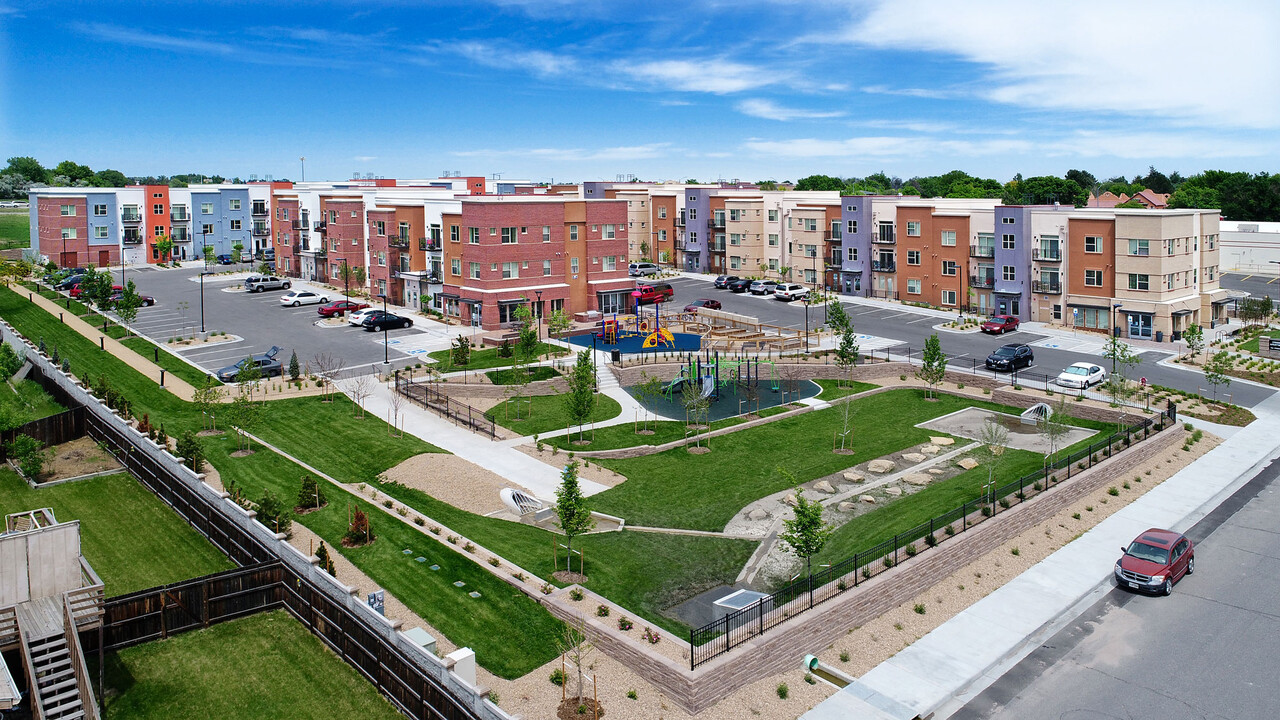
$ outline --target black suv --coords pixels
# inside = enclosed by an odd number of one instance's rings
[[[372,313],[362,321],[362,325],[366,331],[377,331],[386,329],[407,328],[411,327],[413,323],[411,319],[399,316],[379,310]]]
[[[1033,351],[1029,345],[1023,344],[1007,344],[1000,347],[988,356],[985,362],[985,367],[992,370],[1013,371],[1021,367],[1029,367],[1034,361]]]

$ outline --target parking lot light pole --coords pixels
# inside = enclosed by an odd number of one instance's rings
[[[542,290],[535,290],[536,300],[537,306],[536,304],[537,315],[536,319],[537,325],[537,338],[540,343],[541,340],[540,329],[542,314],[543,314],[541,300]]]
[[[806,321],[805,334],[805,351],[808,352],[809,348],[809,317],[810,297],[807,293],[804,298],[805,316]]]
[[[1118,313],[1122,308],[1122,304],[1117,303],[1113,305],[1113,343],[1118,343],[1120,326],[1118,324]],[[1116,368],[1116,357],[1117,353],[1113,350],[1117,347],[1113,344],[1112,361],[1112,374],[1114,375]]]
[[[209,274],[206,270],[201,270],[200,275],[200,299],[201,303],[200,307],[201,325],[201,333],[205,332],[204,296],[204,277]]]
[[[387,331],[386,314],[387,316],[387,298],[385,294],[381,294],[379,297],[383,300],[383,324],[384,346],[384,365],[389,365],[389,349]]]

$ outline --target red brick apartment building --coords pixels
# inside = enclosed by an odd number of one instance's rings
[[[631,306],[634,283],[627,275],[628,246],[626,201],[520,197],[462,200],[460,214],[443,214],[443,312],[493,331],[514,321],[517,306],[531,303],[536,314],[548,314],[560,308],[571,314],[594,310],[606,313],[627,311]]]

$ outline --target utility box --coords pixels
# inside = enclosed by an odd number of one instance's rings
[[[477,686],[476,675],[476,664],[475,653],[470,648],[462,647],[446,656],[446,660],[453,661],[452,672],[473,688]]]
[[[421,647],[432,655],[437,655],[436,639],[422,628],[416,627],[404,632],[405,637],[415,644]]]

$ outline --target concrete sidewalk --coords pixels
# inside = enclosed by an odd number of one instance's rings
[[[802,716],[806,720],[847,720],[855,718],[908,720],[935,712],[934,718],[945,718],[975,696],[1111,588],[1111,569],[1121,547],[1143,530],[1154,526],[1186,531],[1280,454],[1280,395],[1273,395],[1254,409],[1259,419],[1236,433],[1213,450],[1029,570],[965,610]]]

